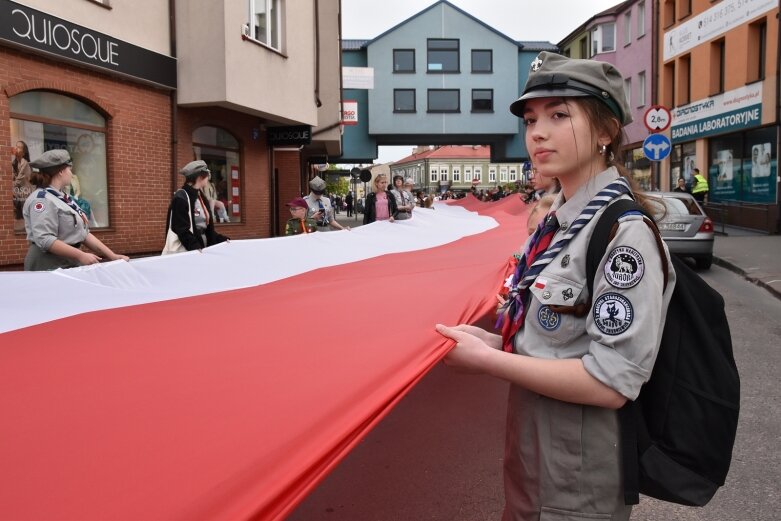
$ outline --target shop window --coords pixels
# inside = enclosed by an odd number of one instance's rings
[[[9,100],[11,142],[14,147],[26,148],[30,159],[34,160],[44,152],[53,149],[64,149],[68,151],[73,161],[74,182],[66,190],[77,199],[77,203],[88,214],[91,228],[108,227],[110,223],[108,198],[106,139],[106,119],[97,111],[82,101],[65,95],[44,91],[30,91],[13,96]],[[25,230],[21,212],[23,202],[32,189],[28,181],[15,176],[13,183],[14,213],[14,230],[19,231]],[[14,161],[12,168],[14,174],[21,173],[18,168],[18,162]]]
[[[393,73],[415,73],[415,49],[393,49]]]
[[[472,73],[492,73],[492,50],[472,50],[471,54],[472,62],[471,69]]]
[[[211,191],[216,197],[210,203],[213,207],[213,215],[218,219],[224,215],[221,211],[223,206],[230,222],[242,222],[241,213],[241,202],[242,178],[240,158],[240,145],[235,137],[223,129],[211,126],[203,126],[196,129],[192,135],[194,158],[204,160],[208,166],[212,176],[210,182],[213,186],[205,188],[208,196]]]
[[[394,113],[412,113],[416,112],[416,97],[414,89],[394,89]]]
[[[427,39],[427,71],[431,73],[456,73],[460,72],[459,44],[459,40],[455,39]]]
[[[493,112],[493,89],[472,89],[472,112]]]
[[[682,178],[685,180],[687,187],[691,188],[693,184],[693,171],[696,166],[696,149],[695,142],[682,143],[674,146],[670,156],[670,188],[676,187],[678,178]]]
[[[282,9],[284,0],[248,0],[251,17],[249,24],[250,30],[250,37],[255,40],[276,50],[282,50]]]
[[[777,183],[777,135],[775,127],[771,126],[750,131],[711,138],[709,142],[709,166],[708,170],[710,187],[709,199],[713,201],[737,201],[772,204],[776,201]]]
[[[428,112],[435,113],[455,113],[460,112],[459,89],[428,89]]]

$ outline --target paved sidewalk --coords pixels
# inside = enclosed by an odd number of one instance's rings
[[[767,289],[776,297],[781,299],[781,235],[770,235],[760,234],[728,226],[725,231],[727,235],[717,235],[714,244],[714,262],[719,265],[741,275],[747,280]]]

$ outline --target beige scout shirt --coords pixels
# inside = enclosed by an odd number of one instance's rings
[[[35,189],[26,200],[23,207],[23,213],[28,241],[37,245],[43,251],[47,253],[53,243],[58,239],[70,245],[74,245],[83,242],[89,234],[89,227],[77,212],[68,205],[44,189]]]
[[[630,399],[636,398],[642,384],[649,378],[658,350],[667,309],[675,282],[675,273],[671,272],[664,293],[661,259],[654,235],[639,215],[622,216],[615,238],[608,247],[595,277],[593,301],[585,317],[554,313],[548,305],[570,305],[589,302],[589,288],[585,287],[587,246],[601,210],[542,271],[530,288],[531,296],[524,326],[515,337],[515,351],[520,354],[544,358],[579,358],[592,376]],[[565,402],[538,395],[514,384],[509,393],[505,458],[505,521],[592,519],[628,520],[632,508],[623,504],[620,438],[616,410]],[[553,241],[561,239],[569,226],[598,192],[619,176],[613,167],[595,177],[567,202],[561,194],[553,206],[561,226]]]

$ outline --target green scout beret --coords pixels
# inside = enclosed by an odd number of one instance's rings
[[[180,170],[180,174],[186,177],[189,177],[201,174],[211,174],[204,160],[197,160],[191,162],[187,164]]]
[[[72,160],[67,150],[59,149],[54,149],[45,152],[34,161],[30,162],[30,166],[37,169],[46,169],[65,165],[72,166]]]
[[[624,89],[624,80],[620,72],[610,63],[586,59],[572,59],[558,54],[542,51],[532,63],[526,85],[522,94],[510,107],[510,112],[522,118],[525,101],[532,98],[551,97],[584,97],[591,96],[601,100],[608,106],[622,124],[626,125],[632,121],[631,111],[628,105]]]

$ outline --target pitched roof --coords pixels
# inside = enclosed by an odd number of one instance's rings
[[[529,51],[544,51],[559,52],[559,49],[557,45],[547,41],[517,41],[517,43],[522,50]]]
[[[404,164],[419,161],[425,159],[490,159],[490,147],[479,145],[474,146],[450,145],[446,145],[407,156],[399,160],[394,162],[394,165]]]
[[[362,39],[341,39],[341,47],[343,51],[362,50],[370,40]]]
[[[559,47],[563,48],[565,43],[569,41],[573,35],[580,33],[588,27],[594,20],[604,16],[613,15],[619,13],[635,0],[625,0],[592,16],[563,38],[558,44]]]

